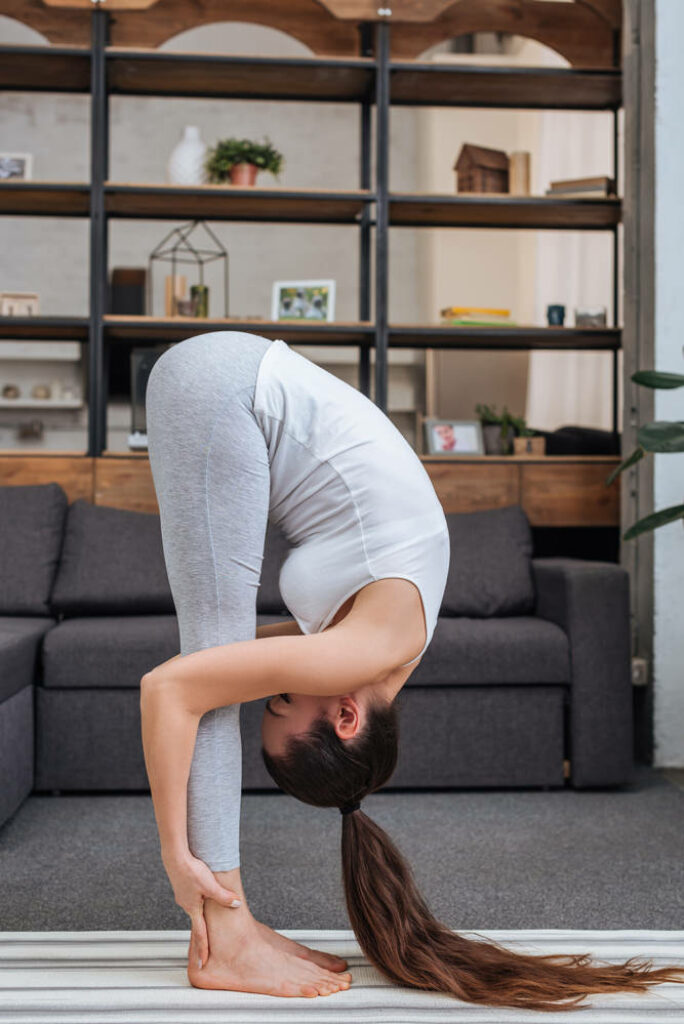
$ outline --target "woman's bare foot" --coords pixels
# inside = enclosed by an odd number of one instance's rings
[[[207,900],[204,909],[209,935],[209,958],[203,968],[190,961],[188,965],[188,979],[193,986],[200,988],[242,991],[289,997],[327,995],[350,987],[351,974],[335,973],[309,959],[294,955],[268,939],[245,905],[236,910],[223,907],[211,900]]]
[[[274,946],[292,954],[311,961],[333,972],[345,972],[348,965],[347,961],[341,957],[308,947],[277,932],[262,922],[256,921],[257,926],[262,930],[267,941],[271,942]]]

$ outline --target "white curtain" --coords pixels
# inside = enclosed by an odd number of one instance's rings
[[[553,430],[568,423],[612,429],[612,353],[589,351],[532,351],[530,361],[526,417],[529,424],[538,429]],[[566,306],[565,326],[574,326],[574,307],[605,306],[608,311],[608,325],[612,325],[612,232],[569,232],[539,231],[536,236],[535,319],[538,324],[546,324],[546,305],[558,303]],[[543,195],[551,180],[598,175],[612,176],[612,114],[604,112],[544,111],[539,116],[539,145],[533,173],[533,192]],[[564,65],[563,60],[547,50],[544,55],[546,63]]]

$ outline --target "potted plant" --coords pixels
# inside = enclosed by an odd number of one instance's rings
[[[477,403],[475,410],[478,415],[482,425],[483,437],[486,454],[510,454],[513,438],[515,432],[510,413],[505,404],[500,415],[496,410],[496,406],[492,406],[482,403]]]
[[[610,485],[619,474],[639,461],[649,452],[684,452],[684,421],[656,421],[640,426],[637,433],[638,447],[610,473],[606,480],[606,485]],[[635,522],[623,535],[623,540],[630,540],[642,534],[679,519],[684,519],[684,503],[655,511]],[[676,389],[684,386],[684,375],[650,370],[638,371],[631,375],[631,380],[639,385],[656,389]]]
[[[209,183],[224,183],[228,181],[232,184],[247,185],[254,185],[257,173],[261,170],[268,171],[277,177],[283,165],[283,155],[275,149],[267,137],[263,143],[233,137],[217,141],[208,151],[205,166]]]

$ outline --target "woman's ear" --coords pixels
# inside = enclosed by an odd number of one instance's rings
[[[351,696],[344,696],[339,698],[339,702],[335,716],[334,725],[336,733],[341,740],[345,740],[353,738],[358,732],[361,726],[359,703]]]

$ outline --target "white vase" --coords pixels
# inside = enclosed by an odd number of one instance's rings
[[[199,127],[193,125],[186,125],[182,137],[170,154],[167,166],[167,181],[171,183],[191,185],[206,183],[206,174],[204,163],[206,157],[207,147],[200,137]]]

